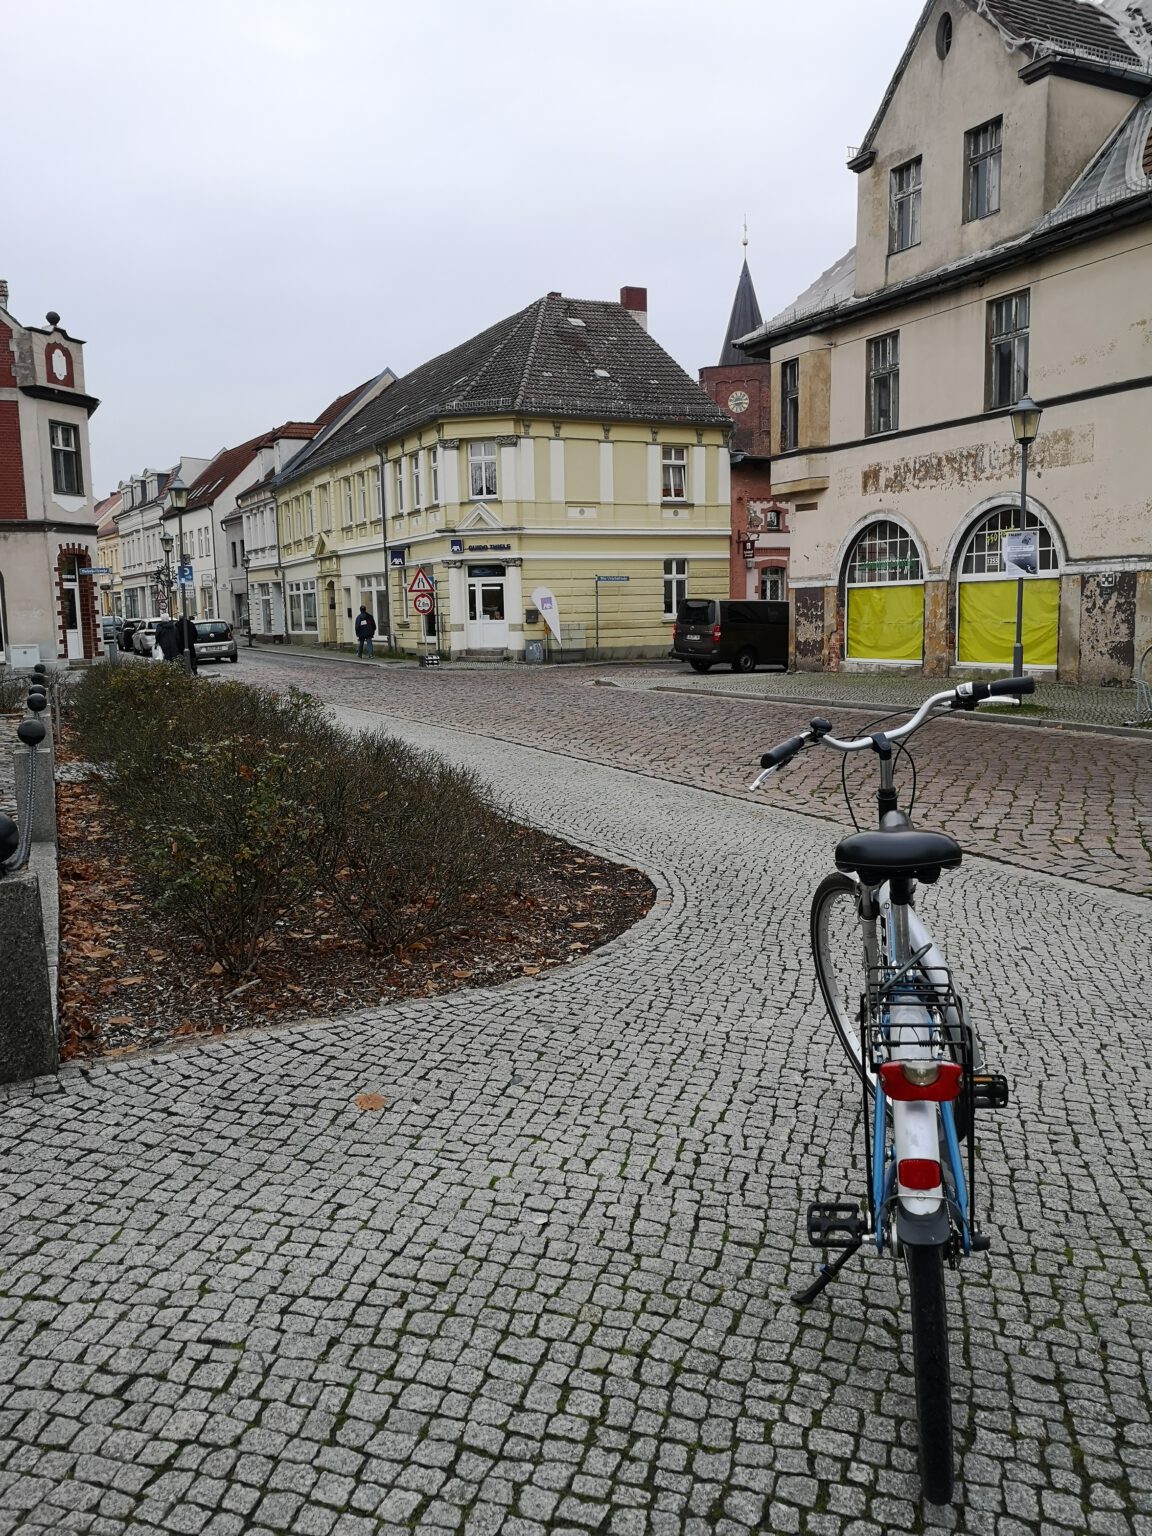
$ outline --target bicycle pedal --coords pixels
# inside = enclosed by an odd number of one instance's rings
[[[1010,1097],[1008,1080],[1002,1073],[979,1073],[972,1076],[972,1101],[976,1108],[997,1109],[1007,1107]]]
[[[858,1206],[853,1204],[813,1202],[807,1208],[807,1229],[808,1241],[814,1247],[847,1248],[857,1244],[868,1228]]]

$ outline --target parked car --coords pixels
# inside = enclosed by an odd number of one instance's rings
[[[101,620],[103,641],[107,643],[113,641],[120,643],[125,621],[118,615],[104,615]]]
[[[132,647],[136,653],[146,657],[151,657],[156,643],[156,626],[159,620],[154,617],[141,622],[132,635]]]
[[[197,637],[195,644],[195,653],[198,661],[223,661],[238,662],[238,650],[231,626],[227,622],[218,620],[199,620],[195,625]]]
[[[789,604],[782,601],[685,599],[679,604],[675,623],[672,656],[689,662],[694,670],[703,673],[718,663],[728,663],[736,672],[753,672],[759,665],[786,669],[788,662]]]
[[[121,650],[130,651],[134,649],[133,642],[134,633],[140,626],[143,621],[139,619],[124,619],[119,641]]]

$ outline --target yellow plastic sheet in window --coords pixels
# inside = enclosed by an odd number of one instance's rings
[[[919,661],[923,655],[924,590],[922,585],[887,585],[848,589],[847,637],[847,656],[858,659]]]
[[[1015,637],[1017,582],[1009,580],[985,582],[961,582],[959,589],[959,616],[958,657],[960,661],[1010,667]],[[1059,580],[1025,578],[1022,623],[1022,641],[1025,666],[1055,666],[1057,661],[1059,601]]]

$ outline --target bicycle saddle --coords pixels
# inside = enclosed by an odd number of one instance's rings
[[[894,877],[909,877],[925,883],[933,883],[944,868],[955,868],[961,863],[962,851],[957,842],[946,834],[918,830],[906,825],[885,827],[878,830],[854,833],[840,842],[834,855],[838,870],[857,873],[866,884],[879,884]]]

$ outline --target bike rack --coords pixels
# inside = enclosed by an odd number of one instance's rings
[[[1152,722],[1152,647],[1148,647],[1143,654],[1134,672],[1133,680],[1136,691],[1136,716],[1125,723],[1131,726],[1139,726]]]

